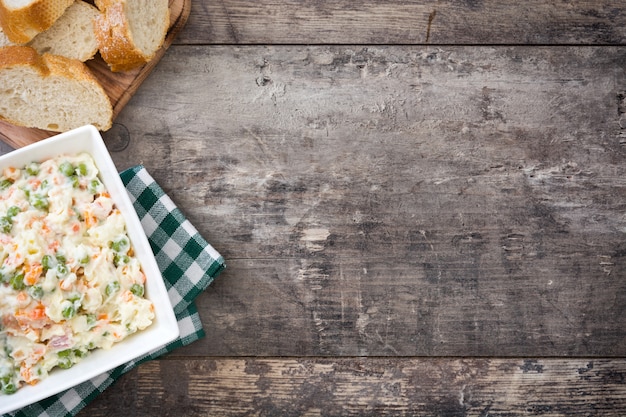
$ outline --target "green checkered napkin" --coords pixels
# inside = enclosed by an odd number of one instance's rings
[[[4,416],[43,416],[58,417],[75,415],[121,376],[143,362],[154,359],[179,347],[187,345],[203,337],[204,331],[194,301],[197,295],[207,288],[213,280],[225,266],[224,260],[216,250],[202,237],[149,174],[143,166],[137,166],[124,171],[120,174],[144,228],[162,274],[177,318],[180,331],[179,338],[161,348],[59,394]]]

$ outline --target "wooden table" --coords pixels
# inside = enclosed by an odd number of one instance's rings
[[[142,162],[201,232],[227,260],[227,269],[198,300],[207,338],[130,372],[79,414],[83,416],[511,416],[625,416],[626,407],[626,4],[621,1],[595,0],[501,2],[493,0],[453,1],[194,0],[187,26],[105,135],[119,170]]]

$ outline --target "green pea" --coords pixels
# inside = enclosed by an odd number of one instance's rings
[[[80,178],[76,175],[72,175],[69,177],[73,188],[78,188],[80,184],[79,179]]]
[[[115,254],[114,259],[114,264],[116,267],[121,265],[125,265],[129,263],[130,262],[130,258],[128,255],[122,254]]]
[[[67,357],[59,357],[59,361],[57,365],[59,368],[64,369],[68,369],[72,367],[74,363],[72,362],[71,358]]]
[[[89,315],[88,313],[86,317],[87,319],[87,323],[90,327],[94,325],[96,323],[97,319],[96,315],[91,313]]]
[[[133,284],[130,289],[131,293],[138,297],[143,297],[144,293],[144,286],[140,284]]]
[[[67,261],[65,256],[60,254],[57,254],[56,257],[57,262],[62,263],[66,263]]]
[[[87,168],[86,164],[82,163],[81,162],[78,166],[76,171],[77,171],[79,175],[83,176],[87,175]]]
[[[84,265],[89,263],[91,259],[90,255],[88,254],[79,260],[79,263]]]
[[[66,264],[59,262],[56,267],[56,272],[58,276],[62,277],[68,274],[69,270]]]
[[[74,174],[75,170],[75,169],[72,164],[66,161],[60,164],[59,167],[60,172],[66,176],[69,177]]]
[[[42,298],[44,294],[43,288],[41,286],[35,285],[36,286],[29,287],[28,291],[32,298],[36,299],[38,300]]]
[[[102,183],[96,178],[94,179],[92,179],[89,184],[88,189],[91,194],[96,194],[100,191]]]
[[[111,243],[111,249],[115,251],[116,252],[126,252],[129,248],[130,247],[128,239],[124,237],[121,237]]]
[[[43,269],[46,271],[56,266],[56,260],[50,255],[44,255],[41,262]]]
[[[57,352],[58,357],[61,358],[66,358],[71,356],[72,350],[70,349],[67,349]]]
[[[0,230],[5,233],[9,233],[12,229],[12,220],[11,218],[7,216],[2,216],[4,217],[0,217]]]
[[[72,304],[70,304],[68,305],[62,309],[62,316],[67,319],[70,319],[74,317],[76,313],[76,309],[74,305]]]
[[[7,216],[10,217],[14,217],[18,214],[19,214],[21,210],[19,207],[15,206],[11,206],[7,211]]]
[[[109,296],[116,292],[120,290],[120,286],[119,282],[115,281],[108,284],[105,289],[105,295],[108,296]]]
[[[32,206],[41,210],[47,210],[49,207],[49,203],[48,199],[44,196],[40,195],[30,196],[29,201]]]
[[[13,289],[17,291],[23,290],[25,288],[24,279],[24,274],[17,274],[12,276],[10,280],[10,284]]]
[[[29,175],[34,176],[38,175],[40,171],[39,164],[33,162],[26,166],[26,171]]]
[[[0,189],[3,190],[9,187],[13,184],[13,181],[9,179],[4,179],[0,180]]]
[[[17,391],[17,387],[16,384],[11,381],[12,382],[10,382],[6,384],[2,384],[2,393],[8,395],[13,394]]]

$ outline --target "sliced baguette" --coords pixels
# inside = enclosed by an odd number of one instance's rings
[[[112,71],[126,71],[140,66],[151,60],[164,41],[169,27],[169,0],[96,0],[96,5],[102,13],[96,20],[95,28],[100,54],[107,63]]]
[[[58,132],[66,131],[89,123],[103,131],[109,129],[112,124],[112,105],[107,95],[100,84],[83,63],[77,60],[49,54],[39,55],[34,49],[27,46],[5,46],[0,49],[0,119],[19,126],[31,127]]]
[[[94,20],[99,16],[100,12],[96,7],[81,0],[78,0],[68,8],[65,12],[50,28],[36,36],[28,45],[34,48],[41,54],[48,53],[67,57],[77,59],[83,62],[93,58],[97,51],[98,47],[94,30]]]
[[[0,25],[10,41],[16,44],[24,44],[30,41],[38,34],[51,27],[54,23],[75,0],[0,0]]]

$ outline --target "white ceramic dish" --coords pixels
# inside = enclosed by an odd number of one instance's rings
[[[56,369],[46,378],[34,386],[24,386],[12,395],[0,395],[0,414],[16,410],[63,391],[160,347],[179,336],[178,326],[166,288],[146,236],[117,170],[97,129],[91,125],[83,127],[43,140],[0,157],[0,171],[7,166],[21,167],[33,161],[40,161],[62,154],[89,153],[94,159],[99,171],[100,178],[107,188],[113,200],[124,216],[128,233],[146,276],[146,297],[152,301],[155,307],[155,319],[151,326],[114,345],[110,350],[96,349],[81,362],[68,369]]]

